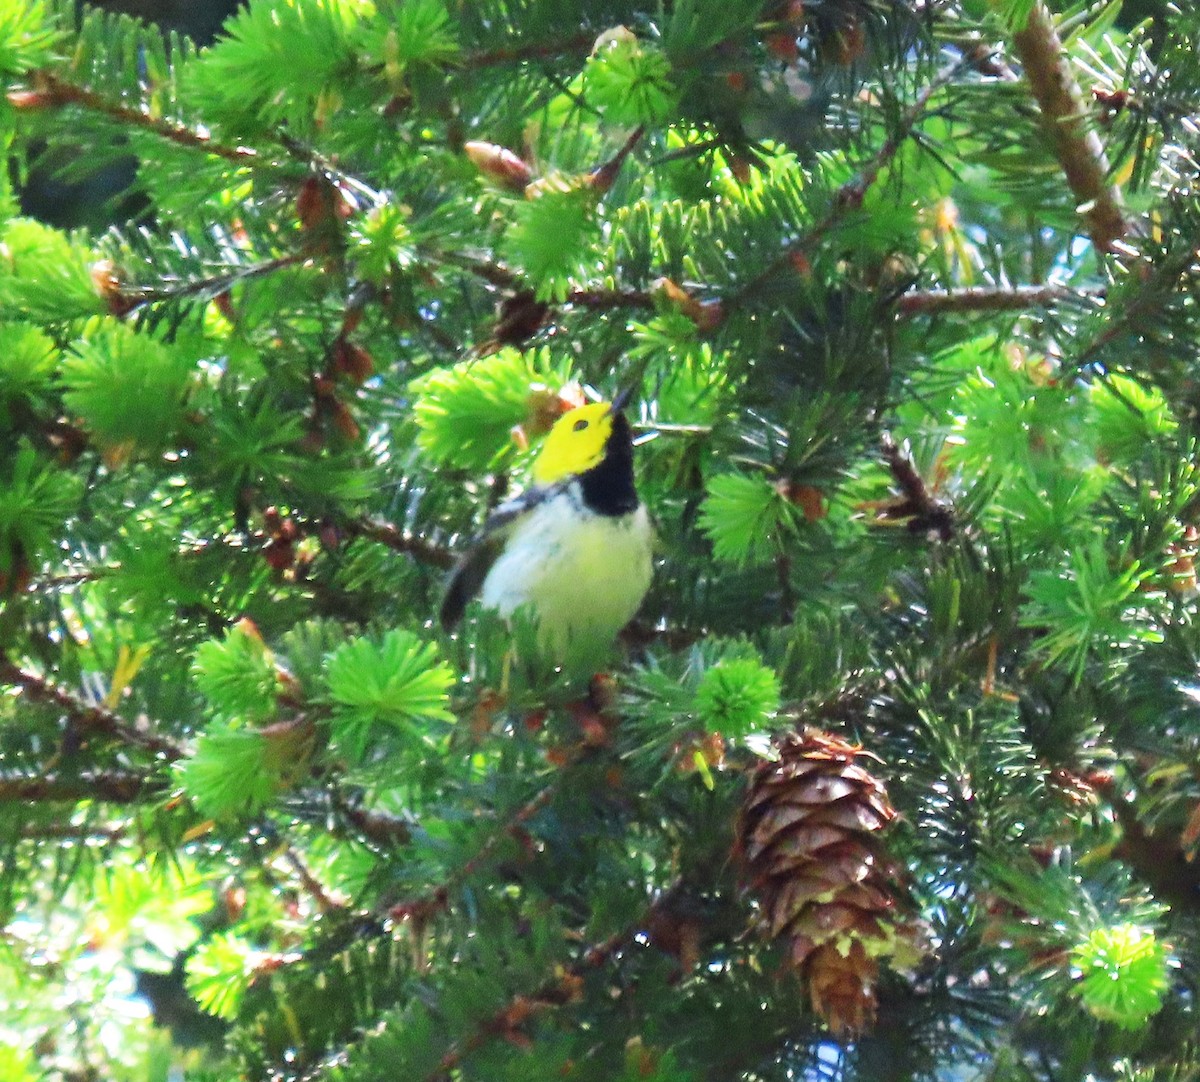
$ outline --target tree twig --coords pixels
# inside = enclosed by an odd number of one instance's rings
[[[347,907],[343,900],[333,897],[308,867],[301,856],[291,844],[284,844],[283,857],[291,868],[304,891],[313,899],[322,915],[345,911]]]
[[[1071,191],[1087,222],[1089,234],[1097,249],[1107,252],[1126,234],[1128,226],[1123,213],[1117,188],[1108,180],[1109,166],[1099,138],[1089,124],[1084,99],[1066,58],[1051,15],[1042,0],[1036,0],[1024,28],[1013,34],[1013,44],[1042,115],[1043,124]]]
[[[1007,82],[1016,82],[1019,78],[1009,65],[1005,57],[994,47],[988,45],[981,39],[977,37],[963,48],[963,55],[970,67],[981,75]]]
[[[0,803],[71,803],[87,800],[118,804],[135,804],[151,795],[160,795],[166,791],[166,785],[142,774],[127,772],[96,772],[67,777],[52,773],[37,775],[0,775]]]
[[[930,102],[954,77],[962,68],[965,61],[959,60],[947,66],[923,87],[914,101],[903,114],[893,131],[856,176],[842,185],[825,217],[814,224],[797,240],[790,244],[764,269],[725,301],[726,306],[733,307],[758,294],[768,281],[794,268],[796,259],[840,223],[847,214],[860,208],[867,193],[883,171],[893,160],[906,140],[910,137],[927,110]]]
[[[478,68],[535,59],[546,59],[561,56],[585,54],[592,49],[596,37],[594,33],[584,31],[562,39],[505,46],[465,54],[460,62],[467,71],[474,71]]]
[[[639,125],[627,138],[622,146],[611,159],[592,170],[590,174],[591,183],[594,189],[601,193],[605,193],[611,188],[619,174],[621,168],[643,137],[645,128]]]
[[[1198,253],[1193,249],[1187,249],[1152,266],[1145,280],[1133,279],[1138,282],[1136,295],[1123,304],[1114,305],[1114,314],[1105,320],[1101,329],[1089,342],[1074,354],[1073,361],[1075,367],[1080,370],[1092,362],[1123,335],[1135,331],[1139,321],[1165,303],[1163,298],[1174,293],[1180,282],[1195,266]]]
[[[175,284],[166,284],[155,287],[137,288],[118,291],[117,299],[123,303],[122,311],[128,312],[142,305],[205,295],[216,296],[242,282],[267,275],[281,269],[299,264],[310,258],[312,253],[299,251],[244,267],[234,267],[206,278]]]
[[[563,967],[532,993],[515,995],[501,1008],[482,1022],[467,1036],[453,1044],[430,1073],[425,1076],[423,1082],[445,1082],[466,1056],[498,1038],[515,1038],[523,1025],[538,1013],[566,1005],[576,1000],[581,990],[585,973],[603,965],[624,947],[633,941],[636,935],[651,923],[657,910],[657,903],[648,907],[638,920],[584,950],[573,965]],[[300,1082],[315,1082],[348,1062],[351,1048],[343,1048],[329,1056],[300,1077]]]
[[[30,840],[52,840],[117,842],[128,833],[128,826],[120,823],[94,825],[66,823],[44,823],[25,826],[20,829],[20,838]]]
[[[641,290],[577,290],[567,294],[565,303],[573,306],[598,310],[606,310],[620,308],[651,309],[654,305],[653,295],[649,291]]]
[[[413,839],[410,825],[405,819],[388,813],[377,811],[367,811],[349,804],[334,790],[333,797],[335,809],[358,833],[375,844],[386,847],[406,845]]]
[[[1022,311],[1040,307],[1048,307],[1065,300],[1099,300],[1102,294],[1080,292],[1061,285],[1045,284],[1004,287],[974,287],[949,290],[913,290],[899,296],[896,302],[896,314],[907,317],[959,313]]]
[[[393,920],[400,921],[411,919],[422,921],[432,912],[444,907],[452,889],[467,880],[485,865],[501,842],[515,833],[551,800],[561,786],[561,772],[556,778],[522,806],[485,840],[473,856],[449,875],[442,883],[418,896],[411,897],[391,907],[388,914]],[[568,763],[574,760],[582,750],[582,745],[578,745],[568,753]]]
[[[35,593],[65,589],[100,579],[106,574],[119,570],[119,565],[111,564],[71,572],[53,573],[33,578],[26,589],[28,593]]]
[[[243,165],[252,164],[261,160],[256,150],[243,146],[231,147],[216,142],[205,132],[153,116],[149,112],[113,101],[101,94],[70,82],[51,72],[42,70],[35,73],[33,78],[34,94],[38,96],[37,104],[41,107],[59,107],[74,105],[99,113],[119,122],[151,132],[178,145],[201,150],[209,154]]]
[[[373,207],[380,207],[386,204],[388,200],[386,194],[377,190],[356,176],[347,172],[312,147],[306,145],[283,129],[277,136],[278,141],[288,153],[307,166],[361,197]]]
[[[351,536],[360,536],[380,543],[394,550],[411,556],[419,562],[443,569],[449,569],[454,565],[456,558],[453,552],[446,548],[385,521],[378,519],[364,517],[343,524]]]
[[[479,1026],[470,1036],[452,1046],[442,1058],[436,1069],[426,1076],[424,1082],[443,1082],[448,1079],[466,1056],[497,1038],[516,1038],[524,1024],[537,1014],[575,1002],[581,992],[585,973],[603,965],[619,951],[633,941],[635,936],[654,922],[658,903],[649,906],[639,919],[600,942],[587,948],[573,965],[563,968],[552,978],[531,994],[518,994]]]
[[[23,668],[0,656],[0,684],[19,688],[31,701],[56,707],[62,711],[71,726],[82,732],[102,734],[128,746],[143,748],[172,762],[185,754],[182,745],[169,738],[135,727],[110,710],[88,703],[42,676]]]

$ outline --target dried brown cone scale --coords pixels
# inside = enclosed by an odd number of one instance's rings
[[[872,1024],[877,1004],[875,990],[881,958],[913,950],[913,927],[905,922],[903,872],[882,843],[881,833],[897,817],[882,784],[861,762],[875,756],[829,733],[811,729],[782,737],[777,743],[778,759],[760,763],[753,774],[738,823],[738,850],[745,887],[757,903],[759,932],[784,946],[788,966],[799,974],[815,1011],[837,1036],[853,1036]]]

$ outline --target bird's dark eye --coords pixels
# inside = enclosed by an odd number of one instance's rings
[[[589,421],[585,419],[581,419],[576,421],[572,429],[577,432],[585,429],[589,426]]]

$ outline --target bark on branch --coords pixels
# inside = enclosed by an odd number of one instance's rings
[[[89,703],[51,682],[46,678],[23,668],[0,656],[0,684],[18,688],[31,701],[58,708],[77,731],[103,735],[128,746],[142,748],[172,761],[184,756],[184,748],[175,741],[135,727],[110,710]]]
[[[975,287],[950,290],[914,290],[900,296],[896,302],[896,310],[899,315],[907,317],[946,314],[951,313],[1021,311],[1050,306],[1060,301],[1074,299],[1093,299],[1096,295],[1075,291],[1065,286],[1047,284],[1006,287]]]
[[[455,564],[456,556],[451,551],[423,537],[411,533],[383,520],[365,517],[345,523],[346,530],[353,536],[361,536],[399,552],[412,556],[417,562],[447,570]]]
[[[63,778],[55,774],[35,775],[0,776],[0,803],[75,803],[85,799],[115,804],[134,804],[154,793],[165,791],[165,786],[156,785],[147,776],[126,772],[98,772]]]
[[[32,91],[12,91],[7,98],[17,109],[52,108],[74,105],[106,116],[120,123],[147,130],[171,142],[240,164],[249,164],[259,161],[258,153],[249,147],[223,145],[213,141],[207,132],[197,130],[154,116],[141,108],[134,108],[67,80],[49,71],[34,72]]]
[[[1108,180],[1109,165],[1099,138],[1089,124],[1083,95],[1072,73],[1050,13],[1045,4],[1037,0],[1024,27],[1013,35],[1013,44],[1042,115],[1044,126],[1080,211],[1085,217],[1093,244],[1101,251],[1110,251],[1128,231],[1117,190]]]

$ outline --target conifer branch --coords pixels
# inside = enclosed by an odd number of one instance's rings
[[[27,840],[41,841],[60,840],[117,842],[125,837],[128,831],[127,825],[119,823],[99,825],[64,823],[31,824],[20,829],[20,838]]]
[[[998,79],[1005,82],[1015,82],[1020,78],[1012,69],[1003,55],[996,49],[977,38],[964,48],[964,57],[972,69],[985,77]]]
[[[922,88],[911,105],[904,112],[893,130],[871,159],[866,162],[857,175],[839,188],[825,217],[813,225],[796,241],[787,246],[776,259],[725,302],[726,306],[733,307],[758,294],[766,283],[783,273],[793,271],[797,261],[818,241],[835,228],[847,214],[861,208],[865,196],[880,175],[894,159],[903,144],[913,133],[928,109],[930,101],[951,82],[966,62],[961,59],[945,67]]]
[[[456,267],[472,274],[491,285],[501,289],[519,289],[524,288],[520,278],[517,274],[501,264],[491,260],[481,259],[461,253],[448,252],[430,256],[431,262]]]
[[[46,575],[32,579],[27,588],[27,592],[33,593],[53,591],[67,588],[89,582],[96,581],[106,574],[119,569],[117,565],[105,565],[107,566]]]
[[[389,916],[396,921],[411,920],[422,921],[432,912],[441,908],[445,905],[451,891],[482,869],[504,839],[511,837],[538,812],[544,808],[559,790],[562,780],[561,767],[560,774],[521,807],[500,827],[490,834],[474,855],[454,871],[441,883],[424,893],[401,902],[389,908]],[[577,758],[584,747],[581,743],[569,750],[564,767]]]
[[[280,131],[277,137],[279,142],[289,154],[303,162],[311,169],[322,174],[330,180],[338,183],[350,191],[356,193],[373,206],[378,207],[386,204],[388,200],[385,194],[375,189],[359,178],[347,172],[313,148],[306,145],[285,131]]]
[[[564,303],[572,306],[602,311],[621,308],[650,309],[654,306],[653,295],[647,290],[592,290],[576,290],[568,294]]]
[[[1136,294],[1131,299],[1116,307],[1115,313],[1105,321],[1102,328],[1074,357],[1074,367],[1081,369],[1093,361],[1109,346],[1126,334],[1133,332],[1141,321],[1156,312],[1173,296],[1181,280],[1195,268],[1198,252],[1194,249],[1187,249],[1167,258],[1151,268],[1149,275],[1139,284]]]
[[[494,1038],[513,1034],[519,1025],[538,1011],[572,1001],[584,970],[601,965],[651,921],[656,908],[652,905],[641,920],[584,951],[575,967],[562,970],[531,996],[518,995],[476,1030],[466,1041],[447,1052],[436,1070],[427,1076],[427,1082],[445,1079],[466,1054],[479,1048]],[[416,927],[423,926],[432,914],[445,905],[451,889],[481,869],[504,838],[510,837],[549,802],[561,786],[561,767],[559,776],[518,809],[500,828],[491,834],[476,853],[441,884],[423,894],[391,907],[387,914],[395,922],[409,921]],[[314,1082],[346,1062],[348,1049],[342,1049],[302,1076],[302,1082]],[[585,750],[586,744],[582,742],[568,750],[563,766],[569,765]],[[406,827],[404,841],[408,840]]]
[[[99,93],[68,81],[53,73],[44,70],[33,73],[33,100],[26,92],[20,100],[24,107],[55,108],[73,105],[104,115],[120,123],[148,131],[178,145],[200,150],[217,157],[244,165],[261,161],[258,152],[251,148],[240,146],[232,147],[215,142],[207,132],[196,130],[154,116],[140,108],[134,108],[112,100]]]
[[[412,837],[410,824],[398,816],[376,811],[368,811],[350,806],[343,801],[336,801],[337,810],[353,828],[370,841],[382,846],[409,845]]]
[[[1103,298],[1103,292],[1074,290],[1067,286],[1054,284],[920,290],[914,289],[899,296],[896,301],[896,314],[906,317],[960,313],[1012,311],[1016,312],[1051,306],[1063,300],[1097,300]],[[645,290],[577,290],[567,295],[563,304],[602,311],[618,309],[652,309],[655,303],[653,293]]]
[[[472,71],[485,67],[525,61],[578,55],[590,52],[594,45],[596,34],[584,31],[563,39],[506,46],[465,54],[460,61],[466,71]]]
[[[907,317],[960,313],[1023,311],[1040,307],[1049,307],[1063,300],[1080,299],[1098,299],[1101,294],[1076,291],[1061,285],[1044,284],[1006,287],[974,287],[946,290],[913,290],[900,295],[896,302],[896,314]]]
[[[333,896],[316,877],[300,855],[291,844],[285,844],[283,856],[295,875],[303,890],[312,898],[321,914],[325,915],[346,910],[346,902]]]
[[[898,296],[895,303],[896,314],[904,318],[959,313],[979,313],[1009,311],[1017,312],[1052,306],[1061,301],[1077,300],[1090,301],[1103,299],[1103,291],[1083,291],[1056,284],[1031,284],[1033,285],[967,287],[954,289],[911,290]],[[570,292],[563,301],[565,305],[600,311],[623,309],[650,310],[655,306],[654,294],[647,290],[619,290],[587,289]],[[487,268],[475,268],[490,281],[513,285],[517,282],[516,277],[494,265]]]
[[[1087,222],[1093,244],[1101,251],[1110,252],[1128,230],[1117,188],[1108,181],[1109,165],[1099,138],[1088,122],[1085,101],[1069,65],[1049,11],[1042,0],[1036,0],[1024,28],[1014,33],[1013,44],[1042,115],[1043,125],[1074,197]]]
[[[962,70],[963,60],[948,65],[924,86],[876,153],[859,172],[856,177],[841,186],[829,217],[817,228],[822,232],[836,224],[846,211],[860,208],[864,198],[879,176],[892,162],[903,145],[913,134],[918,124],[924,117],[931,101]],[[802,245],[795,245],[792,250],[803,250]]]
[[[1052,306],[1062,301],[1091,301],[1103,299],[1103,291],[1082,291],[1058,284],[1045,283],[1028,285],[968,287],[953,289],[911,290],[900,295],[895,302],[895,313],[904,318],[960,313],[1017,312]],[[562,304],[601,312],[622,309],[651,310],[655,307],[654,295],[650,290],[627,289],[580,289],[567,294]],[[520,277],[499,264],[474,261],[461,257],[446,257],[445,261],[465,269],[498,288],[515,290],[521,286]],[[794,255],[830,228],[834,221],[828,220],[807,235],[802,243],[774,264],[756,281],[760,283],[789,265]],[[861,185],[861,177],[843,189],[844,195],[839,197],[837,208],[843,207],[845,199],[861,198],[855,185]],[[740,290],[733,301],[750,294],[750,290]],[[835,208],[834,217],[841,216],[842,210]]]
[[[96,772],[67,777],[53,773],[24,775],[0,775],[0,803],[73,803],[85,800],[116,804],[134,804],[154,795],[166,793],[166,785],[142,774],[127,772]],[[71,828],[77,835],[82,828]]]
[[[602,194],[607,193],[615,182],[621,168],[643,137],[645,130],[643,126],[638,126],[627,138],[623,144],[611,159],[592,170],[589,175],[592,188]]]
[[[1064,285],[1046,283],[1028,285],[967,287],[952,289],[911,290],[899,295],[895,303],[896,313],[903,317],[979,312],[1022,311],[1051,306],[1063,300],[1093,301],[1103,298],[1104,292],[1076,290]],[[651,310],[655,305],[654,295],[650,290],[627,289],[582,289],[566,294],[563,305],[602,311],[622,309]],[[516,289],[521,283],[516,275],[499,265],[477,263],[456,259],[455,264],[469,270],[499,288]]]
[[[563,968],[532,994],[516,994],[506,1004],[478,1026],[469,1036],[453,1045],[444,1055],[435,1069],[425,1076],[424,1082],[445,1082],[466,1057],[496,1039],[519,1039],[521,1027],[537,1014],[575,1002],[582,987],[585,974],[605,964],[619,951],[633,941],[638,933],[652,924],[661,903],[657,902],[647,908],[638,920],[584,950],[574,965]],[[301,1076],[300,1082],[315,1082],[348,1062],[350,1049],[343,1048]]]
[[[418,562],[446,570],[454,566],[457,558],[450,550],[418,535],[413,534],[381,519],[363,517],[343,524],[351,536],[361,536],[384,545],[392,550],[412,556]]]
[[[70,727],[81,733],[94,733],[106,736],[128,746],[143,748],[171,762],[184,756],[183,746],[169,738],[135,727],[110,710],[90,704],[39,675],[22,668],[0,655],[0,684],[18,688],[32,701],[56,707],[62,711]]]
[[[624,307],[639,308],[652,308],[654,304],[653,296],[649,291],[632,289],[627,290],[581,289],[566,294],[563,304],[578,307],[605,310]],[[454,266],[467,271],[491,285],[501,289],[516,291],[526,290],[526,286],[518,274],[499,263],[476,259],[460,253],[444,253],[433,258],[434,262]]]
[[[524,1024],[536,1015],[574,1002],[582,988],[585,974],[605,964],[619,951],[633,941],[636,935],[653,924],[661,902],[655,902],[634,922],[585,950],[574,965],[566,967],[530,995],[517,994],[508,1003],[480,1025],[470,1036],[454,1045],[442,1058],[437,1068],[425,1077],[424,1082],[445,1082],[468,1055],[496,1039],[508,1039],[523,1043],[521,1031]],[[667,890],[662,897],[670,899],[673,892]]]
[[[180,300],[191,297],[218,296],[241,282],[265,276],[282,269],[300,264],[311,258],[311,252],[298,251],[245,267],[236,267],[208,277],[188,282],[165,284],[159,286],[118,291],[115,298],[122,313],[130,312],[142,305]]]
[[[549,804],[554,795],[559,791],[562,782],[561,773],[552,783],[541,790],[517,810],[499,830],[493,832],[473,857],[458,869],[448,885],[465,881],[482,869],[503,840],[511,837],[519,830],[536,814]],[[569,754],[568,763],[578,756],[578,749]]]

